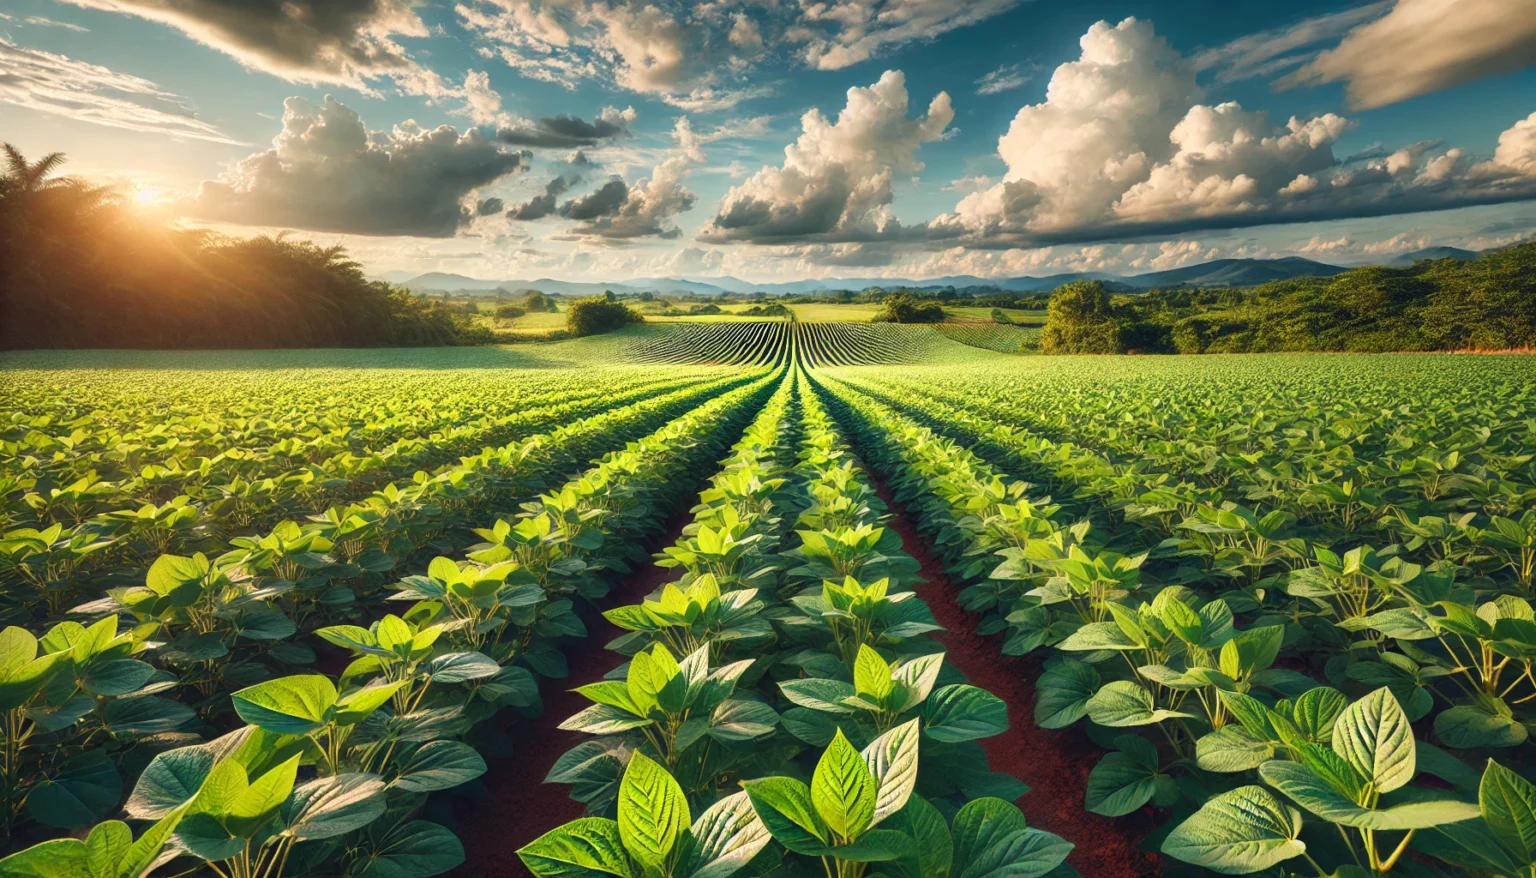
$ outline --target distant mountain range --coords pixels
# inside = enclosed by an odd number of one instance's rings
[[[753,283],[729,276],[698,278],[638,278],[622,282],[576,282],[549,278],[502,280],[485,280],[452,273],[434,272],[416,275],[398,270],[385,273],[380,278],[415,291],[475,291],[489,293],[499,289],[515,292],[533,288],[549,294],[598,295],[608,290],[621,295],[640,293],[710,295],[725,293],[813,294],[831,291],[902,287],[917,289],[987,287],[1016,292],[1045,292],[1077,280],[1100,280],[1119,292],[1181,286],[1252,286],[1277,280],[1309,276],[1331,277],[1349,269],[1296,256],[1273,259],[1223,259],[1170,270],[1131,275],[1090,272],[1067,273],[1038,277],[985,278],[963,275],[916,280],[903,278],[857,278],[815,279],[774,283]],[[1479,253],[1450,247],[1436,247],[1402,254],[1387,264],[1393,267],[1406,267],[1421,259],[1474,258]]]

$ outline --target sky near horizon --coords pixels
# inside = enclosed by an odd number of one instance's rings
[[[444,271],[491,279],[625,280],[637,277],[730,275],[757,282],[830,277],[1017,276],[1075,271],[1146,272],[1228,257],[1301,256],[1338,264],[1373,262],[1432,245],[1487,249],[1536,234],[1536,0],[1382,0],[1362,3],[1219,0],[1053,3],[1048,0],[456,0],[8,0],[0,6],[0,136],[32,158],[62,150],[70,173],[122,185],[145,210],[237,235],[282,230],[347,247],[371,273]]]

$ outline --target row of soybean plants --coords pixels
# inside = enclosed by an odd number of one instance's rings
[[[423,560],[450,543],[454,549],[334,612],[320,597],[340,583],[309,581],[302,574],[336,560],[312,546],[263,569],[247,558],[164,555],[153,563],[143,586],[121,589],[84,608],[97,622],[61,621],[40,637],[16,625],[0,632],[0,710],[4,710],[5,812],[12,846],[65,829],[77,836],[43,841],[0,860],[0,874],[140,876],[162,861],[231,878],[273,878],[301,873],[396,877],[438,875],[462,860],[462,848],[448,829],[419,818],[430,794],[474,780],[486,766],[471,744],[489,733],[486,721],[503,709],[537,710],[539,677],[564,676],[561,642],[587,633],[574,604],[604,592],[664,521],[690,471],[717,456],[772,386],[766,375],[697,406],[667,398],[637,404],[639,411],[543,437],[514,450],[483,484],[502,499],[480,514],[479,542],[456,526],[412,555]],[[561,436],[587,448],[604,429],[620,433],[647,419],[665,421],[661,428],[616,450],[554,491],[535,495],[538,486],[572,465]],[[291,672],[314,664],[321,643],[351,654],[341,673]],[[149,824],[136,836],[122,819],[99,820],[116,815]],[[125,802],[123,778],[135,779]]]
[[[222,550],[241,534],[263,539],[268,531],[292,531],[286,521],[381,496],[388,498],[419,484],[439,483],[452,499],[455,474],[465,468],[459,457],[490,447],[510,447],[574,419],[598,415],[661,396],[695,397],[741,378],[729,377],[714,381],[622,382],[610,394],[559,400],[496,417],[487,428],[404,436],[383,449],[355,449],[323,445],[288,456],[287,451],[236,449],[196,458],[186,445],[169,448],[111,440],[98,449],[51,456],[18,450],[5,467],[11,490],[1,492],[7,520],[25,524],[0,533],[0,584],[43,597],[39,605],[0,604],[6,621],[26,622],[67,609],[86,585],[131,584],[159,554]],[[303,432],[301,418],[287,443]],[[117,478],[104,481],[98,473],[107,472]]]
[[[737,874],[792,876],[1071,876],[1068,842],[1028,825],[1013,801],[1028,789],[1015,779],[989,771],[979,740],[1007,729],[1006,707],[1000,699],[963,681],[928,634],[938,625],[912,589],[918,565],[881,521],[885,510],[816,394],[797,370],[793,394],[788,386],[767,406],[706,489],[682,538],[657,557],[682,575],[640,603],[604,614],[626,633],[609,646],[630,658],[605,678],[576,689],[593,703],[561,726],[591,735],[556,762],[547,781],[569,784],[590,815],[552,830],[519,852],[535,875],[722,876]]]
[[[1089,776],[1085,807],[1112,817],[1152,806],[1171,809],[1170,820],[1153,841],[1175,859],[1227,874],[1314,872],[1319,875],[1445,874],[1411,851],[1484,875],[1530,875],[1536,852],[1526,843],[1536,829],[1536,788],[1516,771],[1490,760],[1482,773],[1416,735],[1412,724],[1436,706],[1412,693],[1443,678],[1515,666],[1507,685],[1531,667],[1530,604],[1510,594],[1482,602],[1450,573],[1397,560],[1366,568],[1360,551],[1333,568],[1322,562],[1292,576],[1317,588],[1288,591],[1285,576],[1241,588],[1192,571],[1239,550],[1263,554],[1265,543],[1195,528],[1185,537],[1160,535],[1143,517],[1093,515],[1127,473],[1097,466],[1065,467],[1074,450],[964,419],[941,403],[886,385],[883,395],[907,400],[901,410],[847,384],[828,382],[865,452],[942,553],[968,608],[985,613],[982,632],[1009,631],[1008,652],[1045,654],[1034,719],[1045,728],[1068,728],[1086,719],[1089,735],[1110,750]],[[1365,666],[1332,686],[1298,670],[1327,645],[1310,633],[1318,618],[1362,640],[1347,649],[1349,667]],[[1097,485],[1097,497],[1055,500],[1010,473],[1062,474],[1063,485]],[[931,412],[979,440],[973,451],[902,412]],[[1409,616],[1431,630],[1425,638],[1379,630]],[[1453,657],[1469,649],[1486,663],[1471,667]],[[1399,686],[1398,673],[1413,677],[1414,687]],[[1438,662],[1419,660],[1443,649]]]
[[[1525,508],[1521,517],[1495,499],[1526,495],[1536,506],[1536,476],[1528,454],[1509,458],[1490,450],[1475,456],[1480,474],[1446,478],[1430,489],[1422,464],[1431,457],[1421,446],[1396,464],[1381,451],[1346,481],[1355,495],[1377,497],[1383,505],[1302,509],[1264,492],[1202,485],[1198,474],[1137,459],[1133,453],[1118,457],[996,423],[1015,417],[1009,405],[971,404],[932,390],[918,393],[929,422],[974,442],[977,450],[1072,494],[1095,498],[1114,530],[1139,534],[1154,566],[1174,566],[1163,581],[1204,585],[1264,616],[1295,620],[1286,645],[1312,662],[1315,675],[1341,688],[1368,682],[1389,685],[1414,722],[1432,715],[1435,739],[1457,750],[1515,748],[1529,737],[1522,705],[1536,697],[1536,682],[1527,671],[1536,655],[1516,629],[1529,621],[1530,569],[1536,549],[1536,510]],[[1405,528],[1444,522],[1454,509],[1462,539],[1429,540]],[[1445,442],[1453,445],[1473,431],[1486,441],[1492,431],[1457,428]],[[1455,631],[1436,620],[1466,618]],[[1518,431],[1501,425],[1502,443]],[[1307,459],[1298,456],[1294,470],[1308,469]],[[1463,451],[1453,449],[1444,456],[1459,461]]]

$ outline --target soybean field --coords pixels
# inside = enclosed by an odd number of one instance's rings
[[[0,875],[427,878],[438,875],[916,878],[1002,876],[1536,876],[1536,356],[1432,355],[1029,356],[1037,326],[745,322],[654,324],[573,341],[413,351],[35,352],[0,355]]]

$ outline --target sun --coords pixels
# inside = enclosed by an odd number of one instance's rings
[[[134,194],[133,199],[136,204],[140,206],[151,206],[158,202],[164,194],[162,190],[153,188],[144,188],[136,190]]]

